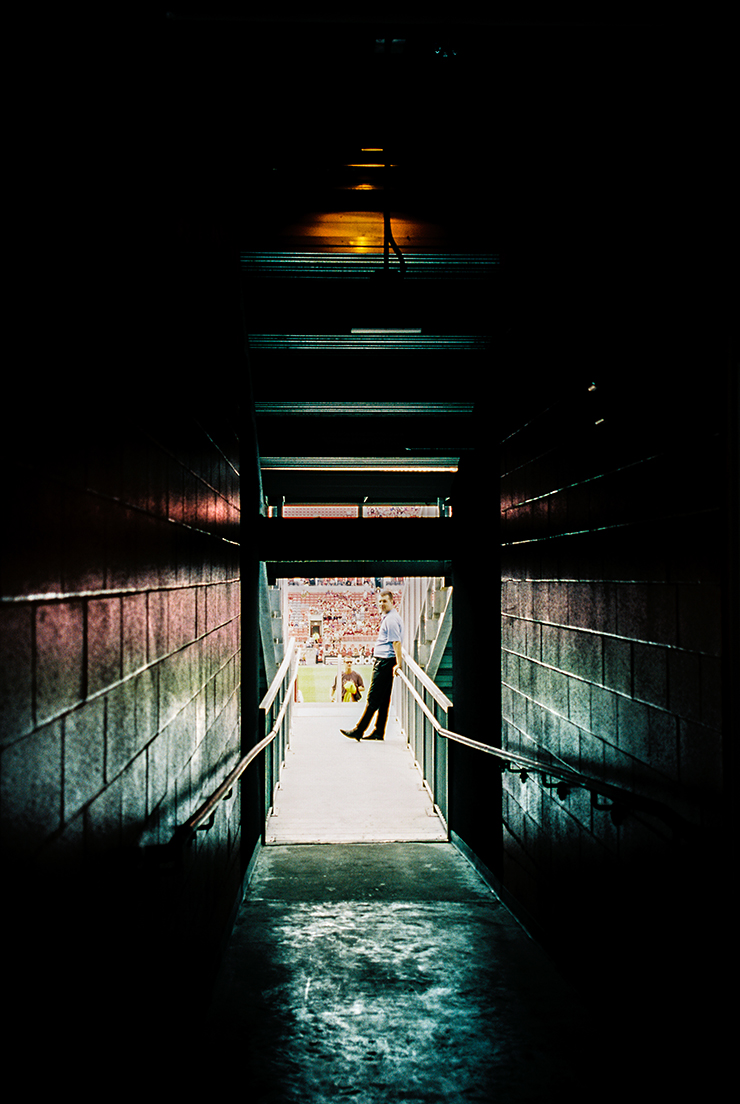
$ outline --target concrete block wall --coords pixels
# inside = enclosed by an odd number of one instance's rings
[[[519,421],[513,418],[502,447],[502,745],[664,802],[696,827],[696,844],[686,849],[659,819],[635,812],[616,825],[608,812],[593,809],[587,791],[573,791],[563,800],[535,778],[504,774],[504,883],[544,935],[577,959],[600,963],[613,980],[635,947],[667,954],[665,935],[676,931],[675,917],[686,915],[685,894],[696,901],[701,881],[711,882],[721,841],[723,792],[722,719],[722,598],[725,519],[722,384],[709,370],[699,383],[692,378],[648,380],[615,371],[567,380],[544,396],[522,395]]]
[[[235,425],[204,412],[201,419],[170,405],[149,422],[126,416],[36,418],[6,438],[3,473],[8,514],[13,519],[3,547],[0,612],[2,720],[0,755],[1,843],[5,870],[16,878],[19,927],[47,928],[39,944],[82,951],[82,931],[91,932],[102,962],[118,940],[158,959],[162,940],[187,943],[222,926],[237,892],[240,876],[238,792],[219,808],[213,829],[188,849],[179,875],[162,873],[154,856],[240,757],[239,453]],[[55,898],[65,918],[49,926],[46,901]]]

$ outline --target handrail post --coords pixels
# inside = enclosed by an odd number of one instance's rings
[[[442,732],[449,730],[452,702],[415,661],[404,651],[405,670],[400,673],[404,684],[402,702],[402,719],[408,744],[421,773],[424,785],[431,797],[435,806],[449,827],[448,807],[449,799],[448,755],[447,741]]]
[[[451,825],[456,822],[456,813],[454,793],[455,758],[454,753],[450,747],[450,742],[446,740],[447,748],[446,767],[447,806],[445,815],[448,828],[448,833],[452,833]],[[454,731],[454,705],[450,705],[447,712],[447,723],[445,727],[449,730]]]
[[[261,829],[261,840],[263,847],[266,842],[267,800],[267,759],[268,749],[264,749],[257,758],[257,765],[259,780]],[[260,741],[268,732],[267,724],[268,710],[261,703],[258,712],[258,730]]]

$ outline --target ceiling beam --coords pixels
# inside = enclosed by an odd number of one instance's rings
[[[266,562],[266,571],[268,583],[273,586],[278,578],[308,578],[401,577],[415,577],[444,576],[446,580],[445,585],[451,585],[453,568],[451,561],[433,560],[323,560],[293,560],[295,561]]]
[[[473,411],[474,402],[412,402],[382,401],[360,402],[325,401],[303,402],[267,402],[259,401],[254,404],[256,416],[286,416],[359,417],[419,417],[471,415]]]
[[[451,560],[457,543],[457,528],[452,518],[397,519],[299,519],[258,518],[256,540],[250,547],[255,558],[269,563],[326,562],[410,561]],[[361,574],[365,572],[347,570],[346,574]]]

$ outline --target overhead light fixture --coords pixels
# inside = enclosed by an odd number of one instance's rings
[[[360,330],[347,334],[248,334],[249,347],[252,352],[263,352],[302,351],[348,353],[405,351],[410,352],[436,352],[459,353],[466,352],[487,353],[491,345],[491,338],[484,335],[444,335],[424,334],[417,330],[370,330],[364,331]]]

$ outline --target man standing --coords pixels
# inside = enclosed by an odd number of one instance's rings
[[[373,670],[364,713],[352,730],[340,730],[344,736],[357,740],[366,739],[383,740],[386,726],[394,677],[401,668],[403,627],[402,620],[394,608],[394,599],[391,590],[382,590],[378,599],[378,606],[382,616],[378,638],[374,650]],[[371,732],[364,735],[376,713],[375,725]]]

